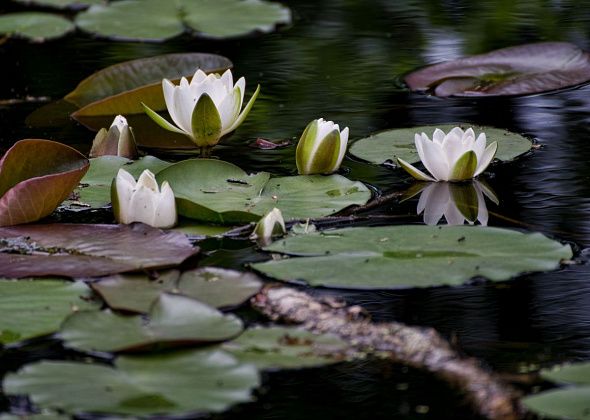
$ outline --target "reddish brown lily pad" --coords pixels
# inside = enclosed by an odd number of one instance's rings
[[[73,148],[53,141],[36,139],[20,140],[12,146],[0,161],[0,226],[6,226],[27,223],[36,221],[52,213],[59,204],[66,199],[77,185],[88,169],[89,161],[81,154]]]
[[[405,81],[412,90],[421,91],[429,91],[438,96],[482,96],[525,95],[566,88],[590,81],[590,54],[569,43],[561,42],[544,42],[516,46],[497,50],[484,54],[467,57],[426,67],[413,72],[405,77]]]
[[[166,232],[140,223],[129,225],[52,224],[0,228],[0,277],[17,278],[39,276],[92,277],[132,271],[162,268],[176,266],[199,251],[198,247],[193,247],[184,234],[176,232]]]

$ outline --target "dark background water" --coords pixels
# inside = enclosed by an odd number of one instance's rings
[[[353,141],[381,129],[458,121],[505,128],[534,138],[541,147],[516,161],[491,167],[487,180],[499,197],[500,206],[490,205],[490,225],[534,230],[576,245],[576,263],[551,273],[525,275],[501,284],[476,283],[458,287],[369,292],[318,291],[317,294],[337,294],[364,306],[377,321],[396,320],[410,324],[434,327],[445,336],[454,339],[463,353],[483,359],[483,363],[500,372],[519,373],[565,361],[590,360],[590,271],[586,249],[590,243],[590,86],[528,97],[485,99],[441,99],[406,92],[400,79],[403,74],[422,65],[526,42],[563,40],[590,49],[590,2],[561,0],[423,1],[298,0],[284,2],[294,9],[294,24],[275,33],[228,41],[213,41],[183,37],[161,44],[105,42],[80,33],[40,45],[12,39],[0,46],[0,100],[33,96],[60,99],[82,79],[100,68],[122,61],[172,52],[215,52],[229,57],[234,63],[234,74],[246,76],[248,95],[259,82],[263,91],[245,124],[227,142],[236,146],[220,149],[217,155],[251,171],[264,169],[280,175],[294,172],[294,147],[270,151],[254,150],[245,145],[254,138],[295,139],[311,119],[322,117],[350,126]],[[257,403],[238,407],[220,418],[297,419],[306,418],[465,418],[471,415],[458,395],[430,375],[381,362],[358,362],[312,371],[269,373]],[[25,117],[42,104],[0,105],[0,148],[4,150],[20,138],[50,138],[88,150],[94,133],[71,120],[53,127],[34,128],[25,125]],[[403,190],[412,184],[403,172],[346,159],[344,166],[350,169],[349,178],[363,180],[384,191]],[[246,242],[224,241],[212,245],[210,262],[236,267],[257,256]],[[391,201],[372,212],[390,222],[421,222],[415,213],[417,198],[403,203]],[[25,361],[45,354],[23,351],[21,357],[3,357],[3,369],[13,369]],[[0,13],[22,9],[3,0]]]

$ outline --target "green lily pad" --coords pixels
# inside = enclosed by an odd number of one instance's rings
[[[60,143],[47,140],[28,139],[16,142],[6,153],[0,161],[0,226],[8,226],[33,222],[41,219],[52,213],[62,201],[66,199],[87,171],[89,167],[89,162],[84,156],[74,149]]]
[[[264,249],[294,257],[253,264],[254,269],[275,278],[288,281],[304,281],[314,286],[325,286],[351,288],[368,288],[417,287],[447,285],[458,285],[479,275],[493,281],[506,280],[523,272],[552,270],[558,268],[561,260],[573,257],[571,247],[549,239],[538,233],[524,233],[506,229],[466,226],[409,226],[366,227],[331,230],[286,238],[275,242]]]
[[[115,352],[151,349],[159,345],[185,345],[189,343],[206,343],[222,341],[238,335],[242,330],[242,322],[234,315],[225,315],[217,310],[193,299],[173,294],[160,294],[152,306],[147,318],[136,315],[130,316],[118,315],[110,311],[81,311],[67,318],[61,327],[60,336],[65,342],[67,346],[89,351],[102,351]]]
[[[58,8],[62,9],[67,8],[77,9],[84,8],[90,5],[95,4],[104,4],[104,0],[12,0],[26,5],[36,5],[41,6]]]
[[[106,115],[110,117],[119,114],[144,114],[141,101],[155,110],[166,110],[162,89],[162,79],[177,80],[184,76],[191,78],[198,67],[208,73],[215,72],[219,73],[234,66],[230,60],[220,55],[204,53],[177,53],[156,56],[123,62],[100,70],[79,83],[75,90],[66,95],[65,100],[82,108],[72,115],[76,118]]]
[[[357,141],[349,148],[349,152],[356,157],[377,164],[383,164],[387,159],[395,162],[398,157],[412,164],[420,161],[415,145],[414,135],[424,132],[431,138],[435,129],[439,128],[447,133],[454,127],[458,126],[465,129],[472,126],[477,136],[481,131],[486,133],[487,144],[497,141],[498,146],[495,158],[504,161],[509,161],[530,150],[533,142],[521,135],[497,128],[477,126],[464,123],[434,125],[388,130],[377,133]]]
[[[300,368],[321,366],[342,361],[345,357],[345,353],[348,348],[348,344],[335,335],[329,334],[318,335],[301,329],[286,327],[270,327],[266,328],[256,327],[247,330],[241,335],[237,339],[223,343],[221,347],[235,356],[241,362],[253,364],[260,369]]]
[[[101,6],[97,5],[78,15],[75,23],[83,30],[100,36],[118,40],[161,41],[175,37],[185,32],[185,28],[189,28],[206,37],[222,38],[246,35],[255,31],[266,32],[273,31],[276,25],[291,22],[291,14],[288,8],[279,4],[260,0],[181,0],[171,3],[158,0],[124,0]]]
[[[27,38],[36,42],[40,42],[61,37],[70,32],[75,28],[72,22],[58,15],[40,12],[19,12],[17,13],[11,13],[0,16],[0,34]]]
[[[155,173],[173,164],[170,163],[151,156],[147,156],[135,161],[121,157],[113,156],[101,156],[101,157],[90,159],[90,167],[85,176],[81,179],[80,184],[74,191],[71,199],[64,202],[63,206],[69,209],[73,209],[100,208],[108,205],[111,201],[111,185],[112,181],[116,176],[119,169],[123,168],[131,174],[137,179],[144,170],[148,169]]]
[[[72,283],[66,281],[46,279],[42,280],[0,280],[0,343],[6,344],[52,333],[57,330],[65,317],[77,311],[95,308],[95,304],[90,301],[91,290],[83,283],[79,282]]]
[[[5,393],[12,395],[28,395],[36,406],[78,414],[83,412],[136,415],[155,415],[191,412],[219,412],[227,409],[234,404],[251,400],[251,391],[261,383],[255,366],[240,363],[232,356],[220,350],[198,350],[146,356],[124,356],[116,359],[114,367],[102,365],[61,361],[44,361],[26,365],[16,373],[6,375],[3,386]]]
[[[574,86],[590,80],[590,53],[582,50],[573,44],[564,42],[541,42],[504,48],[487,53],[436,64],[419,69],[407,75],[404,80],[412,90],[424,91],[429,90],[438,96],[491,96],[532,94]]]
[[[369,189],[361,183],[351,181],[339,175],[323,176],[298,176],[270,178],[270,174],[263,172],[249,175],[237,166],[224,161],[205,159],[192,159],[177,163],[157,173],[158,182],[168,181],[175,194],[179,215],[203,221],[226,224],[256,221],[273,208],[278,207],[286,220],[329,216],[351,205],[367,203],[371,195]]]
[[[573,419],[590,419],[590,362],[561,366],[555,369],[541,371],[541,376],[546,379],[559,383],[565,383],[571,385],[563,388],[552,389],[536,394],[530,395],[523,399],[523,402],[526,407],[542,416]]]
[[[92,289],[99,293],[111,308],[120,310],[143,313],[148,312],[151,306],[161,293],[165,292],[178,294],[196,299],[204,303],[218,308],[239,305],[260,290],[262,284],[258,277],[250,273],[210,267],[187,271],[181,274],[177,271],[167,271],[151,281],[145,274],[129,275],[116,275],[105,278],[91,284]]]

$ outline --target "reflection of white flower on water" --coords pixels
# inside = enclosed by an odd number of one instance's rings
[[[500,203],[494,193],[485,183],[475,181],[465,184],[457,184],[445,182],[429,183],[421,192],[417,208],[417,214],[423,213],[424,223],[431,225],[435,225],[440,221],[443,215],[448,225],[462,225],[466,222],[473,225],[477,222],[486,227],[488,221],[488,212],[484,197],[486,197],[496,204]]]

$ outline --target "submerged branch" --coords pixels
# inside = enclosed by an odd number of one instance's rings
[[[458,389],[464,392],[476,411],[485,418],[496,420],[518,419],[520,416],[516,392],[504,384],[493,374],[483,369],[477,359],[460,356],[434,329],[413,327],[394,322],[384,323],[372,323],[363,313],[359,306],[346,307],[343,303],[330,300],[318,300],[305,293],[288,287],[278,286],[268,286],[252,299],[252,306],[273,320],[302,325],[308,331],[323,333],[334,333],[350,343],[355,349],[365,352],[378,352],[397,362],[428,371],[442,378]]]

